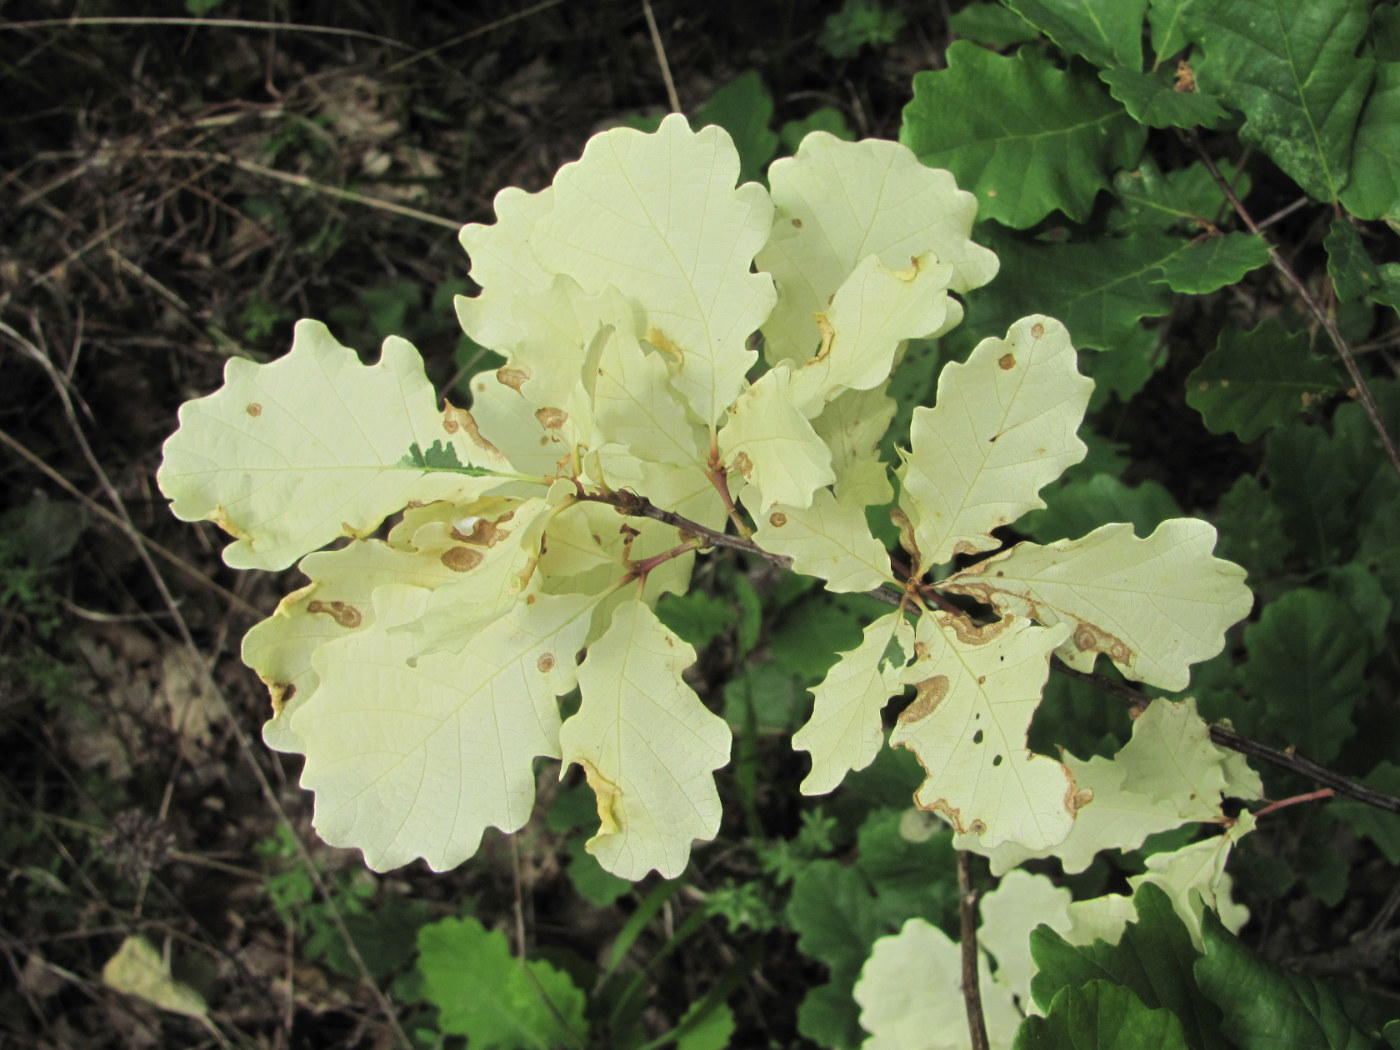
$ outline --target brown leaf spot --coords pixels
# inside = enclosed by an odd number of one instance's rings
[[[793,218],[791,221],[791,225],[796,229],[801,229],[803,225],[800,218]]]
[[[254,402],[247,404],[246,411],[250,417],[257,417],[261,415],[263,410],[261,404]]]
[[[734,458],[732,466],[740,472],[746,479],[750,478],[753,468],[752,462],[745,452],[740,451]]]
[[[473,523],[470,533],[464,534],[454,527],[450,533],[453,538],[461,542],[490,547],[509,534],[508,530],[500,529],[497,523],[483,519],[479,519]]]
[[[312,600],[307,607],[307,611],[313,614],[323,613],[329,615],[339,625],[345,628],[356,628],[362,623],[362,616],[361,612],[351,604],[339,600],[326,602],[318,600]]]
[[[1003,370],[1010,370],[1014,368],[1016,364],[1016,360],[1013,354],[1009,352],[998,358],[998,366]]]
[[[442,553],[440,557],[442,562],[448,569],[460,573],[470,571],[480,564],[484,557],[481,552],[465,546],[453,546]]]
[[[497,370],[496,377],[501,384],[520,392],[524,382],[529,379],[529,374],[526,370],[504,366]]]
[[[555,657],[550,653],[544,653],[537,659],[537,667],[541,674],[547,674],[552,670],[555,665]]]
[[[1070,801],[1070,810],[1075,813],[1092,802],[1094,798],[1094,793],[1092,789],[1084,788],[1073,790]]]
[[[916,698],[898,717],[898,724],[907,725],[920,721],[928,717],[947,696],[950,686],[947,676],[936,675],[915,684]]]
[[[554,407],[547,407],[536,410],[535,416],[539,423],[547,429],[556,430],[562,427],[568,420],[568,414],[561,409]]]
[[[1043,338],[1045,332],[1045,328],[1043,323],[1038,322],[1032,326],[1031,331],[1032,336],[1037,339]]]
[[[1080,623],[1076,629],[1072,639],[1075,646],[1080,652],[1094,651],[1105,653],[1121,667],[1125,667],[1132,662],[1134,654],[1122,640],[1103,630],[1087,623]]]
[[[1198,385],[1198,390],[1202,392],[1206,392],[1210,389],[1210,385],[1208,381],[1201,381]]]
[[[287,703],[295,696],[296,688],[294,684],[282,682],[269,682],[268,686],[274,718],[281,714]]]
[[[769,524],[774,528],[783,528],[787,523],[787,519],[786,515],[778,511],[773,511],[769,517]]]

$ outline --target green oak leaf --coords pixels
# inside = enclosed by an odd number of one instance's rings
[[[1372,1050],[1375,1042],[1353,1024],[1338,994],[1324,981],[1288,972],[1255,954],[1222,926],[1216,915],[1207,911],[1201,928],[1206,954],[1194,964],[1196,978],[1201,990],[1220,1007],[1224,1015],[1222,1032],[1243,1050],[1274,1050],[1279,1047],[1327,1047],[1336,1050]]]
[[[1341,302],[1363,299],[1380,281],[1378,269],[1371,259],[1355,226],[1344,217],[1336,217],[1332,222],[1324,242],[1324,247],[1328,255],[1327,270],[1337,296]]]
[[[949,26],[957,36],[996,50],[1006,49],[1036,40],[1039,36],[1037,29],[1014,11],[996,4],[972,4],[950,16]]]
[[[1205,165],[1199,161],[1186,168],[1163,172],[1150,156],[1145,156],[1135,170],[1116,173],[1112,187],[1120,205],[1108,215],[1109,228],[1116,231],[1180,231],[1195,235],[1212,230],[1229,209],[1229,204],[1217,182]],[[1247,173],[1238,171],[1231,165],[1223,163],[1218,166],[1221,174],[1241,200],[1248,197],[1250,182]]]
[[[1365,670],[1369,646],[1357,642],[1354,613],[1341,599],[1322,591],[1299,587],[1266,606],[1258,622],[1246,627],[1244,638],[1248,659],[1239,673],[1245,689],[1262,707],[1260,731],[1270,740],[1302,748],[1310,758],[1323,762],[1332,761],[1355,731],[1351,710],[1365,691]]]
[[[1167,284],[1176,292],[1196,295],[1207,294],[1239,282],[1246,273],[1266,265],[1269,260],[1268,244],[1261,236],[1243,232],[1233,232],[1218,236],[1207,237],[1185,244],[1171,257],[1161,262],[1161,271]]]
[[[1128,68],[1111,68],[1100,71],[1100,78],[1108,85],[1111,95],[1122,104],[1132,118],[1142,125],[1158,128],[1178,127],[1187,128],[1197,127],[1216,128],[1230,118],[1215,96],[1195,91],[1185,92],[1175,90],[1173,79],[1160,72],[1142,72]]]
[[[1097,474],[1081,480],[1071,480],[1041,492],[1047,507],[1026,514],[1016,522],[1015,529],[1040,543],[1048,543],[1066,536],[1084,535],[1105,524],[1116,522],[1130,522],[1138,535],[1149,535],[1162,521],[1182,515],[1175,499],[1163,486],[1150,480],[1132,487],[1109,474]]]
[[[1400,865],[1400,816],[1357,801],[1339,800],[1328,808],[1331,813],[1351,826],[1356,833],[1371,839],[1392,865]],[[1379,763],[1363,780],[1368,787],[1394,795],[1400,795],[1400,765],[1386,760]]]
[[[1220,1010],[1198,990],[1192,968],[1199,955],[1184,924],[1177,915],[1166,892],[1154,883],[1143,883],[1132,898],[1138,921],[1129,923],[1116,946],[1097,940],[1091,945],[1071,945],[1059,933],[1044,925],[1031,934],[1031,953],[1039,969],[1030,985],[1037,1005],[1047,1010],[1061,989],[1081,986],[1095,980],[1105,980],[1122,986],[1137,996],[1146,1007],[1170,1010],[1182,1024],[1184,1038],[1193,1050],[1228,1050],[1231,1044],[1219,1034]]]
[[[1151,1009],[1127,988],[1098,979],[1080,987],[1065,987],[1053,1000],[1045,1017],[1028,1017],[1017,1035],[1013,1050],[1189,1050],[1179,1019],[1165,1009]]]
[[[1341,192],[1341,203],[1357,218],[1368,220],[1385,218],[1392,222],[1400,221],[1400,59],[1400,55],[1393,55],[1392,60],[1377,64],[1375,82],[1360,119],[1352,146],[1350,180]],[[1400,22],[1393,8],[1379,8],[1376,13],[1377,20],[1387,16],[1392,23]]]
[[[1110,172],[1137,162],[1146,134],[1086,71],[1060,71],[1030,47],[1012,56],[1001,56],[965,41],[954,41],[947,51],[948,69],[915,74],[913,99],[904,109],[900,139],[928,165],[950,169],[960,184],[978,196],[981,216],[1018,228],[1032,226],[1057,208],[1076,221],[1086,220],[1098,190],[1107,188]]]
[[[1205,51],[1194,67],[1200,89],[1217,96],[1246,115],[1239,137],[1245,142],[1261,149],[1311,196],[1322,201],[1335,201],[1348,180],[1352,139],[1374,72],[1374,58],[1361,50],[1368,30],[1368,0],[1335,0],[1326,4],[1309,0],[1217,0],[1192,6],[1190,35]]]
[[[1142,61],[1142,23],[1148,7],[1147,0],[1002,0],[1006,5],[1051,38],[1062,50],[1079,55],[1098,67],[1140,68]]]
[[[439,1008],[438,1025],[442,1033],[467,1036],[474,1050],[548,1050],[557,1046],[579,1046],[589,1030],[584,1014],[585,996],[569,975],[540,960],[524,962],[513,958],[504,933],[498,930],[489,931],[474,918],[447,918],[419,930],[417,968],[422,977],[425,998]]]
[[[1208,428],[1215,433],[1233,432],[1244,442],[1254,441],[1270,428],[1286,424],[1317,401],[1343,388],[1333,363],[1311,355],[1307,331],[1287,331],[1279,321],[1270,317],[1248,333],[1233,329],[1222,330],[1216,347],[1186,380],[1186,401],[1202,415]]]
[[[1082,349],[1114,350],[1130,339],[1140,319],[1169,313],[1174,298],[1159,264],[1181,248],[1180,239],[1150,232],[1123,237],[1104,237],[1081,243],[1055,243],[1025,239],[984,226],[985,239],[1001,258],[1000,277],[969,300],[966,338],[980,338],[1005,332],[1012,322],[1039,309],[1035,304],[1056,303],[1057,315],[1072,335],[1075,345]]]

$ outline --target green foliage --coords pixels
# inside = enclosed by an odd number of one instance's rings
[[[488,1050],[537,1050],[585,1045],[588,1028],[584,1016],[585,995],[568,976],[544,961],[513,960],[503,932],[487,929],[472,917],[439,920],[422,928],[418,934],[418,971],[422,976],[424,997],[439,1009],[439,1026],[444,1033],[467,1036],[472,1046]]]
[[[892,43],[904,28],[905,20],[903,14],[897,10],[886,10],[878,0],[845,0],[840,10],[826,17],[818,42],[833,58],[843,59],[853,57],[865,46],[877,48]]]

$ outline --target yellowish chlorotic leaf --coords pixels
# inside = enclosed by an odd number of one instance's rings
[[[719,830],[722,809],[712,772],[729,761],[731,734],[725,721],[708,710],[681,675],[695,659],[695,650],[665,627],[642,601],[628,601],[615,608],[610,626],[588,652],[577,672],[582,704],[559,732],[563,761],[581,765],[596,796],[601,829],[585,845],[605,869],[623,878],[639,880],[654,868],[667,878],[676,878],[686,869],[693,839],[712,839]]]
[[[343,536],[364,536],[412,499],[442,499],[444,484],[463,502],[503,484],[500,477],[450,473],[445,481],[431,477],[423,461],[438,445],[442,456],[465,468],[482,462],[479,449],[436,406],[436,396],[412,344],[393,336],[386,340],[379,363],[366,367],[318,321],[297,322],[292,350],[267,366],[236,358],[227,362],[222,389],[181,406],[179,429],[166,442],[157,482],[181,520],[212,520],[236,538],[224,550],[225,563],[236,568],[282,569],[307,553]]]
[[[447,522],[426,525],[415,534],[415,545],[428,552],[441,551],[449,566],[457,570],[457,578],[438,587],[429,598],[424,618],[402,628],[417,638],[418,654],[444,650],[457,653],[481,628],[503,616],[525,591],[534,573],[546,529],[559,507],[568,504],[570,485],[560,481],[547,498],[533,498],[520,503],[494,524],[490,543],[485,547],[459,542],[454,525]]]
[[[643,320],[638,309],[611,285],[594,295],[588,295],[569,275],[556,275],[546,289],[515,288],[513,308],[521,334],[511,342],[499,340],[490,347],[510,358],[499,372],[537,410],[578,410],[572,399],[585,379],[590,353],[602,330],[617,326],[633,332]],[[479,300],[459,299],[459,303],[475,303]]]
[[[378,540],[358,540],[341,549],[314,553],[302,559],[299,568],[312,582],[284,597],[270,616],[251,628],[242,641],[242,661],[257,673],[271,693],[274,716],[264,725],[263,741],[274,750],[302,752],[302,740],[291,727],[296,712],[320,685],[312,663],[312,653],[322,644],[367,628],[374,622],[373,593],[380,585],[399,583],[432,589],[456,578],[457,574],[440,554],[405,551]]]
[[[880,617],[865,628],[862,643],[855,649],[842,653],[821,683],[813,689],[814,705],[810,720],[793,736],[793,749],[812,752],[812,769],[799,787],[807,795],[821,795],[836,789],[848,772],[861,770],[872,762],[885,739],[880,714],[891,697],[903,691],[900,675],[910,657],[914,632],[900,611]]]
[[[871,390],[851,390],[836,396],[813,422],[814,429],[831,450],[833,470],[836,476],[834,491],[840,502],[854,506],[882,505],[893,501],[893,491],[887,466],[880,456],[879,445],[895,414],[897,404],[886,392],[889,381]]]
[[[1013,323],[1006,338],[983,339],[965,364],[951,363],[941,372],[935,408],[915,408],[911,428],[912,448],[899,472],[903,486],[899,504],[913,526],[920,571],[950,561],[955,554],[975,554],[1001,545],[989,534],[1030,510],[1045,507],[1037,492],[1084,456],[1087,448],[1076,436],[1094,383],[1077,371],[1077,355],[1063,325],[1050,317],[1032,316]]]
[[[556,698],[576,685],[576,654],[586,638],[597,596],[530,594],[514,604],[507,613],[473,636],[461,652],[419,655],[413,633],[397,629],[425,617],[433,591],[393,583],[374,592],[375,624],[366,630],[322,645],[312,657],[321,685],[298,712],[295,727],[307,755],[300,786],[316,793],[314,826],[329,844],[362,849],[367,865],[382,872],[422,856],[433,870],[447,870],[472,856],[487,825],[514,832],[528,820],[534,802],[534,758],[559,755],[559,715]]]
[[[889,268],[875,255],[867,256],[841,285],[829,307],[816,317],[822,340],[816,356],[793,370],[790,395],[807,418],[816,417],[835,396],[846,390],[867,390],[888,380],[900,345],[905,339],[929,336],[944,324],[948,311],[947,285],[954,271],[927,251],[898,268]]]
[[[575,430],[566,411],[540,409],[530,402],[517,388],[525,382],[523,376],[503,368],[493,372],[478,373],[469,381],[473,396],[472,415],[481,436],[501,452],[516,472],[544,478],[572,475]],[[516,491],[503,487],[501,491]]]
[[[756,259],[759,269],[771,273],[781,292],[777,306],[763,328],[768,362],[801,365],[816,353],[821,337],[814,316],[825,311],[838,290],[861,261],[872,255],[894,270],[908,267],[909,260],[931,250],[939,261],[952,266],[951,289],[960,293],[988,283],[998,270],[996,255],[968,239],[977,209],[975,196],[959,189],[950,173],[924,166],[910,150],[895,142],[870,140],[850,144],[822,131],[805,136],[795,157],[774,162],[768,171],[775,212],[772,237]],[[954,301],[948,322],[961,317],[961,310]]]
[[[645,353],[635,333],[621,323],[610,330],[598,358],[593,385],[594,410],[600,442],[613,442],[629,448],[636,457],[649,462],[671,464],[703,471],[708,444],[702,429],[687,418],[687,406],[674,389],[665,359],[660,352]]]
[[[129,935],[102,969],[103,985],[122,993],[135,996],[164,1010],[193,1017],[207,1018],[208,1007],[203,997],[189,985],[173,979],[169,962],[149,940],[141,935]]]
[[[871,534],[863,507],[839,503],[828,489],[820,489],[815,493],[811,507],[805,509],[778,504],[756,515],[758,527],[752,538],[764,550],[792,558],[795,571],[827,580],[827,589],[836,592],[870,591],[887,581],[894,582],[888,552]]]
[[[988,854],[993,874],[1002,875],[1031,858],[1059,857],[1066,872],[1072,874],[1086,870],[1099,851],[1107,849],[1131,850],[1141,846],[1148,836],[1194,821],[1223,820],[1222,796],[1249,799],[1260,797],[1259,777],[1245,765],[1242,778],[1234,782],[1227,773],[1235,767],[1234,753],[1209,742],[1207,724],[1197,715],[1193,699],[1180,702],[1158,699],[1134,722],[1132,740],[1112,758],[1096,756],[1084,762],[1067,753],[1062,758],[1074,779],[1079,806],[1072,830],[1062,842],[1039,849],[1030,849],[1010,841],[986,851],[975,835],[956,836],[954,846]]]
[[[986,850],[1010,840],[1036,850],[1064,841],[1073,826],[1076,803],[1074,779],[1060,762],[1028,751],[1025,738],[1049,671],[1049,654],[1069,633],[1066,627],[1041,628],[1014,616],[979,629],[948,613],[932,612],[919,618],[914,661],[902,678],[917,689],[916,699],[900,716],[889,743],[915,752],[927,776],[914,798],[918,805],[943,815],[958,832],[979,835]]]
[[[1120,940],[1125,924],[1135,920],[1131,895],[1145,882],[1155,883],[1168,894],[1178,915],[1186,926],[1197,951],[1202,950],[1201,918],[1206,907],[1214,911],[1227,929],[1236,933],[1249,919],[1249,909],[1233,900],[1231,876],[1225,870],[1225,864],[1234,845],[1255,827],[1254,815],[1244,810],[1226,830],[1224,834],[1195,842],[1172,852],[1154,854],[1146,859],[1146,872],[1129,878],[1130,894],[1113,894],[1074,903],[1070,908],[1073,925],[1064,937],[1072,944],[1088,944],[1097,938],[1113,945]]]
[[[766,191],[755,182],[736,187],[740,159],[727,133],[712,125],[693,133],[683,115],[672,114],[650,135],[622,127],[591,137],[580,160],[560,169],[553,186],[553,208],[536,222],[532,235],[533,253],[548,272],[569,274],[590,294],[612,285],[646,311],[648,340],[679,359],[674,382],[704,425],[714,424],[738,394],[756,354],[745,343],[772,310],[776,292],[768,275],[751,272],[752,259],[769,235],[773,207]]]
[[[553,208],[553,187],[531,194],[513,186],[499,191],[493,202],[496,222],[490,225],[468,224],[460,230],[459,241],[471,260],[470,276],[484,290],[475,298],[459,296],[454,299],[458,318],[465,332],[481,345],[506,350],[517,345],[524,336],[525,312],[518,304],[533,291],[547,290],[554,276],[542,266],[532,250],[531,237],[535,224]]]
[[[815,492],[835,481],[830,450],[796,406],[790,392],[791,374],[786,366],[779,366],[762,375],[730,408],[728,418],[719,435],[719,449],[729,469],[738,471],[757,492],[757,498],[749,498],[748,505],[756,514],[777,502],[803,508],[810,507]]]
[[[878,938],[854,988],[854,998],[861,1007],[860,1025],[872,1034],[862,1045],[862,1050],[971,1050],[965,1001],[961,991],[961,949],[944,932],[920,917],[907,920],[898,934]],[[1009,1050],[1023,1017],[1013,1001],[1011,989],[991,974],[986,951],[978,951],[979,987],[989,1043],[992,1050]]]
[[[1055,886],[1047,877],[1013,869],[1005,875],[994,890],[982,897],[979,906],[981,921],[977,935],[978,944],[990,953],[996,964],[995,976],[998,983],[1007,988],[1026,1006],[1033,1006],[1030,990],[1031,980],[1037,971],[1030,949],[1030,935],[1037,926],[1044,924],[1063,934],[1073,927],[1070,912],[1072,894],[1068,889]]]
[[[1248,614],[1253,602],[1241,567],[1212,556],[1217,534],[1210,524],[1196,519],[1168,519],[1146,539],[1137,539],[1130,524],[1107,524],[1078,540],[1066,540],[1044,546],[1023,542],[949,578],[942,586],[995,606],[998,610],[1029,616],[1046,625],[1062,623],[1070,628],[1070,637],[1057,655],[1074,669],[1090,671],[1098,653],[1106,653],[1127,678],[1171,690],[1184,689],[1189,682],[1189,665],[1215,656],[1224,646],[1224,630]]]

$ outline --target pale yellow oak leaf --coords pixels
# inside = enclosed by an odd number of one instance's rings
[[[493,203],[496,221],[489,225],[471,223],[463,227],[458,239],[471,260],[470,276],[483,290],[477,297],[456,296],[455,303],[458,319],[465,332],[480,345],[507,352],[524,337],[526,320],[517,314],[519,302],[532,292],[547,289],[554,277],[538,261],[531,247],[533,228],[553,207],[552,187],[532,194],[513,186],[498,192]]]
[[[641,460],[692,468],[698,473],[703,471],[708,444],[704,429],[689,420],[686,404],[673,386],[665,358],[659,351],[645,352],[635,333],[620,323],[611,329],[599,353],[592,385],[594,411],[600,442],[614,442],[627,448]]]
[[[263,741],[274,750],[301,752],[301,740],[292,727],[296,712],[320,684],[312,663],[312,652],[322,644],[367,628],[375,621],[372,599],[376,587],[395,582],[433,589],[456,578],[458,573],[448,566],[457,556],[401,550],[378,540],[358,540],[340,549],[313,553],[300,561],[299,569],[312,582],[285,596],[271,615],[251,628],[242,640],[242,662],[257,672],[272,696],[273,716],[264,726]]]
[[[1073,776],[1080,802],[1072,832],[1062,842],[1035,851],[1008,841],[988,852],[973,835],[956,836],[954,846],[988,854],[994,874],[1000,875],[1029,859],[1058,856],[1067,874],[1085,871],[1098,852],[1106,849],[1131,850],[1140,846],[1149,835],[1179,827],[1186,822],[1223,820],[1222,797],[1236,754],[1208,741],[1209,728],[1196,712],[1193,699],[1177,702],[1159,699],[1134,721],[1132,739],[1113,757],[1094,756],[1085,762],[1065,753],[1063,760]],[[1257,776],[1245,767],[1246,774],[1238,778],[1245,795],[1231,790],[1233,797],[1258,797],[1248,792],[1250,777],[1257,785]]]
[[[618,606],[604,635],[592,645],[578,671],[581,706],[564,724],[560,736],[564,764],[580,763],[596,796],[601,828],[586,845],[606,871],[636,881],[654,869],[667,878],[677,878],[687,867],[693,840],[713,838],[720,826],[721,804],[712,772],[729,761],[731,735],[726,722],[708,710],[681,675],[695,659],[694,649],[667,629],[643,602],[631,601]]]
[[[795,157],[775,161],[768,171],[775,211],[772,237],[756,259],[759,268],[772,274],[782,294],[764,328],[766,357],[772,365],[786,360],[798,366],[815,353],[821,339],[813,316],[826,309],[835,293],[861,260],[873,254],[892,269],[906,267],[910,259],[930,251],[953,269],[950,287],[958,293],[986,284],[997,273],[997,256],[969,239],[977,207],[974,195],[958,189],[951,173],[924,166],[910,150],[895,142],[871,140],[848,144],[822,131],[806,135]]]
[[[414,447],[426,454],[436,442],[451,449],[465,467],[475,462],[473,445],[448,428],[416,350],[404,340],[390,336],[376,365],[362,365],[357,354],[336,342],[322,323],[304,320],[297,323],[291,352],[271,364],[259,365],[237,357],[226,364],[224,385],[217,392],[182,405],[179,429],[166,442],[157,481],[181,520],[211,520],[236,537],[224,550],[225,563],[237,568],[279,569],[342,536],[367,536],[390,514],[414,499],[438,498],[444,473],[458,498],[473,498],[511,479],[431,471],[409,462]]]
[[[816,417],[834,397],[846,390],[867,390],[878,386],[888,380],[902,341],[935,333],[946,320],[949,302],[947,288],[953,269],[926,252],[891,269],[875,255],[867,256],[842,283],[830,305],[816,317],[822,340],[817,355],[793,369],[790,394],[806,417]]]
[[[1087,448],[1076,436],[1094,383],[1077,371],[1077,356],[1063,325],[1047,316],[1031,316],[1013,324],[1005,339],[983,339],[965,363],[949,363],[940,374],[936,406],[915,408],[911,428],[912,447],[899,471],[902,487],[899,505],[912,523],[922,571],[951,560],[954,554],[973,554],[999,547],[991,532],[1044,505],[1038,491],[1084,457]]]
[[[769,235],[773,207],[765,189],[754,182],[736,187],[740,159],[727,133],[712,125],[693,133],[683,115],[672,114],[653,135],[621,127],[591,137],[580,160],[560,169],[553,186],[553,207],[534,227],[532,244],[536,257],[548,271],[569,274],[590,294],[612,284],[647,313],[647,339],[678,357],[675,385],[704,425],[713,425],[739,393],[755,355],[746,342],[771,311],[776,294],[769,276],[752,272],[752,259]]]
[[[944,815],[957,832],[979,835],[986,850],[1010,840],[1035,850],[1064,841],[1074,824],[1075,786],[1069,772],[1059,761],[1028,751],[1025,738],[1049,671],[1049,654],[1066,637],[1066,627],[1040,628],[1016,616],[976,629],[959,616],[934,611],[919,618],[914,661],[902,677],[917,690],[916,700],[901,713],[889,743],[915,752],[927,776],[915,796],[916,804]]]
[[[1099,652],[1105,653],[1127,678],[1171,690],[1186,688],[1191,664],[1213,657],[1223,649],[1225,630],[1248,614],[1253,602],[1242,567],[1212,556],[1217,534],[1210,524],[1196,519],[1168,519],[1146,539],[1137,539],[1130,524],[1108,524],[1077,540],[1065,540],[1043,546],[1023,542],[951,577],[943,585],[949,590],[970,595],[1001,610],[1029,616],[1044,624],[1067,624],[1071,634],[1057,655],[1076,670],[1090,671]]]
[[[471,638],[460,652],[419,655],[413,633],[397,629],[423,618],[433,591],[395,584],[379,587],[374,594],[376,621],[369,629],[319,647],[312,659],[322,684],[298,713],[296,727],[307,755],[300,786],[316,793],[314,826],[328,844],[362,849],[367,865],[380,872],[422,857],[434,871],[450,869],[473,855],[487,825],[514,832],[529,819],[534,799],[534,758],[559,755],[557,696],[570,691],[576,683],[575,657],[587,633],[596,596],[530,594]]]
[[[860,1023],[872,1036],[862,1043],[862,1050],[971,1050],[965,1000],[962,994],[961,947],[938,928],[920,917],[907,920],[899,933],[877,939],[854,987],[854,998],[861,1008]],[[1023,1017],[1014,1004],[1011,989],[991,974],[986,951],[978,951],[978,979],[989,1044],[993,1050],[1009,1050]]]
[[[1061,933],[1071,928],[1070,908],[1073,896],[1068,889],[1057,887],[1045,876],[1014,869],[1002,877],[996,889],[984,895],[979,902],[981,921],[977,935],[978,945],[990,953],[996,964],[996,980],[1027,1005],[1031,1003],[1031,980],[1038,968],[1031,957],[1030,934],[1042,923]]]
[[[481,435],[502,453],[516,471],[545,478],[572,475],[576,432],[568,411],[563,409],[539,409],[519,391],[525,376],[511,374],[507,368],[479,373],[470,380],[473,399],[471,412]],[[515,489],[502,489],[514,493]]]
[[[510,514],[496,522],[491,542],[487,547],[456,542],[450,523],[424,525],[414,537],[422,550],[443,549],[458,577],[435,588],[428,600],[426,614],[418,621],[401,627],[417,639],[419,653],[460,650],[476,632],[501,616],[519,599],[531,581],[546,529],[559,504],[550,499],[537,497],[518,504]]]
[[[536,409],[570,410],[575,392],[589,381],[586,373],[596,352],[595,345],[605,338],[600,334],[616,326],[632,332],[642,321],[638,309],[611,285],[594,295],[587,294],[569,275],[556,275],[546,289],[519,288],[514,291],[520,336],[511,343],[491,347],[510,358],[502,370],[515,388]]]
[[[880,714],[890,698],[904,691],[900,676],[911,654],[914,632],[900,611],[894,611],[875,620],[864,629],[862,641],[855,649],[842,653],[820,684],[813,688],[814,704],[810,720],[793,735],[793,748],[811,752],[812,768],[799,787],[804,795],[821,795],[836,789],[848,772],[861,770],[871,763],[885,740]]]
[[[889,471],[880,454],[880,443],[894,417],[898,404],[885,392],[890,384],[886,383],[868,390],[849,390],[836,396],[813,422],[814,429],[831,450],[833,470],[836,476],[834,491],[840,502],[854,506],[884,505],[893,501],[893,488],[889,480]]]
[[[815,491],[835,482],[831,452],[793,401],[790,392],[791,375],[786,366],[779,366],[760,377],[732,406],[724,428],[719,432],[719,448],[728,469],[737,470],[756,491],[758,498],[749,498],[749,508],[766,508],[777,502],[803,508],[810,507]]]
[[[752,538],[764,550],[791,558],[794,571],[826,580],[826,589],[836,592],[867,591],[878,587],[885,582],[894,582],[888,552],[871,534],[863,507],[839,503],[829,489],[818,489],[809,509],[776,504],[754,516],[758,527]]]

